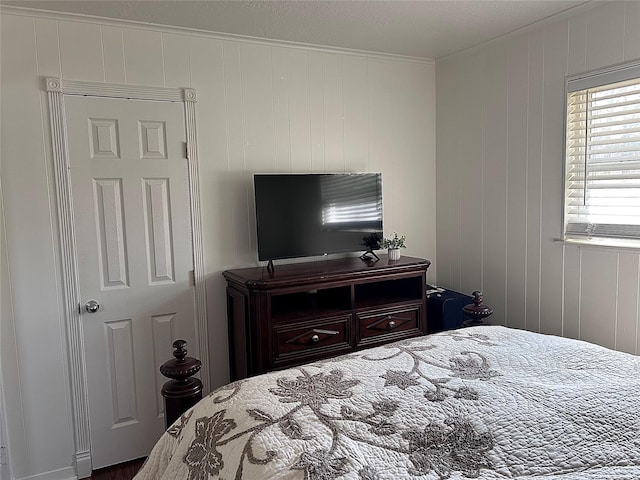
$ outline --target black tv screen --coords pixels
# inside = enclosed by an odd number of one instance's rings
[[[364,238],[376,234],[381,238],[383,230],[382,207],[382,180],[381,173],[333,174],[254,174],[255,201],[257,229],[258,256],[261,261],[367,250],[363,245]]]

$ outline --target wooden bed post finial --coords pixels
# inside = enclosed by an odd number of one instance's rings
[[[187,357],[187,341],[179,339],[173,342],[174,351],[173,354],[174,358],[167,361],[160,366],[160,372],[166,377],[172,379],[164,384],[161,391],[164,398],[165,408],[165,423],[167,429],[178,417],[202,398],[203,384],[198,378],[190,378],[199,371],[201,367],[201,361],[191,357]]]
[[[468,304],[463,307],[463,312],[470,319],[463,321],[463,326],[467,327],[471,326],[488,325],[491,324],[484,319],[493,314],[493,309],[483,303],[483,295],[481,291],[477,290],[472,292],[473,300],[473,304]]]

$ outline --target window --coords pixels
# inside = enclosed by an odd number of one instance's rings
[[[564,208],[565,238],[616,238],[640,240],[640,63],[634,63],[567,79],[567,118],[566,135]]]

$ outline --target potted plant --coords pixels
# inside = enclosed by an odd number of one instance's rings
[[[407,238],[403,235],[399,237],[395,231],[392,236],[383,239],[381,243],[382,248],[388,248],[388,256],[389,260],[396,260],[400,259],[400,248],[406,248],[405,242]]]

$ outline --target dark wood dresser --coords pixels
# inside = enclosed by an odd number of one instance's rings
[[[426,272],[430,264],[428,260],[406,256],[391,262],[385,254],[376,262],[363,261],[358,257],[275,266],[275,272],[269,272],[266,267],[243,268],[222,272],[227,281],[227,299],[231,376],[234,380],[337,355],[360,349],[427,333],[426,300]]]

